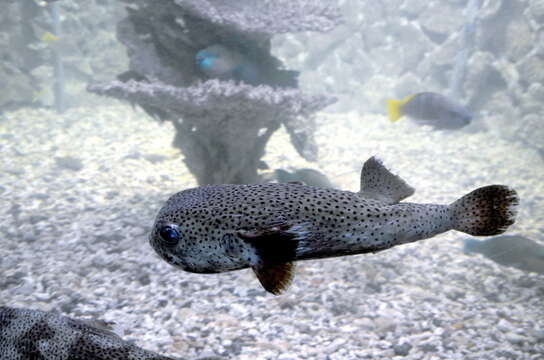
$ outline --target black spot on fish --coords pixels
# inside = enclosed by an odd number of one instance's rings
[[[55,330],[48,325],[44,320],[39,321],[25,333],[21,336],[19,340],[15,342],[15,346],[17,353],[21,355],[23,359],[42,360],[49,360],[42,355],[38,347],[39,342],[43,342],[45,340],[51,340],[55,334]],[[60,354],[58,354],[59,358]]]

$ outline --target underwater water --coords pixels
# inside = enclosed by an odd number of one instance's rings
[[[544,357],[544,213],[543,156],[544,74],[542,44],[544,24],[542,1],[515,1],[384,2],[380,6],[358,1],[335,2],[346,21],[327,33],[293,32],[272,37],[272,52],[288,69],[300,71],[298,79],[302,93],[319,93],[338,98],[336,103],[315,112],[316,162],[303,158],[288,127],[279,125],[268,140],[258,173],[262,181],[274,181],[274,169],[312,168],[326,175],[335,188],[359,192],[361,165],[374,155],[416,190],[406,201],[448,205],[476,188],[499,183],[515,189],[520,199],[516,218],[505,234],[527,238],[535,242],[523,253],[515,240],[477,254],[464,246],[472,236],[453,230],[424,240],[373,253],[296,262],[293,284],[277,297],[264,290],[251,269],[211,274],[190,273],[169,265],[157,255],[148,242],[158,212],[172,194],[199,186],[194,169],[214,163],[196,164],[187,160],[196,146],[172,145],[178,130],[170,117],[160,122],[139,106],[85,92],[87,82],[110,81],[130,67],[123,46],[115,37],[115,24],[126,16],[121,6],[110,11],[100,1],[75,10],[72,2],[58,5],[68,30],[74,17],[84,24],[87,13],[102,14],[104,24],[90,24],[84,52],[64,55],[66,109],[61,114],[55,109],[54,95],[45,90],[37,101],[6,101],[0,111],[0,248],[0,306],[50,311],[74,318],[99,319],[117,323],[119,336],[143,348],[179,359],[540,359]],[[472,114],[468,124],[463,123],[441,102],[429,121],[405,116],[394,122],[389,120],[385,101],[427,92],[440,93]],[[225,75],[192,69],[203,80],[260,84],[252,63],[250,71]],[[46,60],[31,73],[44,90],[54,86],[53,66]],[[0,73],[10,93],[15,93],[15,74],[6,70]],[[231,128],[221,122],[211,144],[218,144]],[[233,105],[233,117],[260,112]],[[243,150],[228,163],[244,163],[248,155]],[[2,69],[11,69],[14,56],[0,61]],[[269,77],[293,75],[273,72],[262,78],[266,88]],[[0,31],[16,40],[15,29],[7,27]],[[506,265],[493,260],[513,254]],[[13,53],[21,54],[12,42]]]

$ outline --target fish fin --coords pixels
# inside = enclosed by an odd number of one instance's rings
[[[388,170],[377,157],[373,156],[364,163],[361,173],[360,186],[360,190],[359,194],[365,198],[377,200],[389,204],[397,203],[413,194],[416,191],[402,179]]]
[[[253,270],[258,279],[265,290],[275,295],[278,295],[288,288],[294,277],[294,271],[295,265],[291,262],[286,263],[253,267]]]
[[[295,225],[284,223],[278,223],[261,228],[237,231],[237,234],[243,241],[250,244],[255,250],[259,260],[251,266],[259,266],[257,265],[267,266],[275,264],[281,264],[293,261],[296,257],[299,242],[307,238],[308,232],[305,225]]]
[[[391,99],[387,100],[386,99],[387,111],[388,117],[391,122],[395,122],[399,120],[403,115],[402,111],[402,107],[408,102],[414,98],[417,94],[415,94],[406,97],[400,100]]]
[[[519,202],[519,198],[515,190],[503,185],[491,185],[485,187],[479,188],[464,196],[450,205],[452,212],[453,229],[467,233],[476,236],[486,236],[497,235],[505,232],[508,227],[514,223]]]
[[[399,120],[402,116],[400,112],[400,101],[392,99],[388,99],[390,100],[386,100],[388,117],[391,122],[395,122]]]

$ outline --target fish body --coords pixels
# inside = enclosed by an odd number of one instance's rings
[[[40,37],[40,41],[43,43],[49,48],[61,54],[70,54],[79,53],[79,49],[78,45],[74,41],[74,39],[66,36],[59,36],[52,33],[46,30]]]
[[[215,44],[199,51],[196,55],[196,63],[200,70],[207,76],[211,78],[217,78],[226,80],[231,79],[244,82],[248,84],[254,85],[258,83],[258,70],[255,64],[240,53],[236,51],[219,44]]]
[[[55,35],[48,31],[45,31],[40,38],[41,41],[47,44],[51,44],[56,42],[59,41],[59,37]]]
[[[513,223],[518,199],[515,191],[505,186],[494,185],[478,189],[449,205],[405,203],[399,202],[414,193],[413,188],[387,170],[378,159],[373,157],[364,164],[361,174],[361,189],[359,193],[295,184],[222,185],[201,187],[182,191],[172,196],[158,213],[150,238],[150,244],[165,261],[186,271],[201,273],[215,273],[251,267],[266,290],[277,295],[288,285],[293,276],[293,261],[315,259],[381,251],[394,246],[428,238],[452,229],[475,235],[500,234]]]
[[[407,97],[401,100],[387,100],[387,110],[389,119],[393,122],[398,121],[401,117],[405,115],[410,117],[420,124],[433,126],[438,129],[457,129],[468,125],[472,119],[472,115],[466,108],[450,99],[440,94],[431,92],[422,92]]]
[[[514,267],[521,270],[534,272],[544,274],[544,246],[528,238],[518,235],[504,235],[483,240],[469,239],[465,239],[463,249],[465,253],[479,253],[501,265]]]
[[[278,69],[266,62],[257,60],[257,56],[250,56],[250,54],[243,54],[232,47],[228,47],[220,44],[214,44],[197,52],[195,58],[196,64],[199,70],[205,75],[210,78],[240,81],[250,85],[267,84],[282,87],[298,87],[298,72],[286,70]]]
[[[328,188],[332,188],[334,187],[330,181],[327,176],[316,170],[308,168],[304,168],[300,169],[297,169],[291,172],[283,169],[276,169],[274,172],[277,181],[280,183],[301,182],[302,184],[311,186]]]
[[[111,330],[106,322],[98,321],[78,320],[56,314],[36,310],[5,307],[0,307],[0,359],[5,360],[73,360],[174,360],[173,358],[167,357],[145,350],[122,339]]]

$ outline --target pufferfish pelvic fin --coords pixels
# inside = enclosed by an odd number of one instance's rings
[[[395,204],[412,195],[415,191],[415,189],[406,183],[403,179],[389,171],[377,157],[373,156],[364,163],[361,173],[360,186],[360,190],[359,194],[363,197],[380,201],[386,204]]]
[[[250,265],[265,290],[277,296],[286,289],[290,284],[294,276],[294,266],[293,262],[296,258],[296,253],[301,241],[304,241],[309,235],[306,224],[298,225],[283,223],[279,223],[261,228],[244,230],[238,231],[237,236],[254,248],[257,256],[256,261]]]
[[[278,295],[288,288],[294,277],[294,270],[295,266],[292,262],[280,264],[254,267],[252,268],[259,281],[265,290],[275,295]]]
[[[403,115],[402,111],[402,107],[416,96],[418,94],[414,94],[409,96],[408,96],[400,100],[390,99],[386,100],[386,104],[388,117],[391,122],[395,122],[399,120]]]

